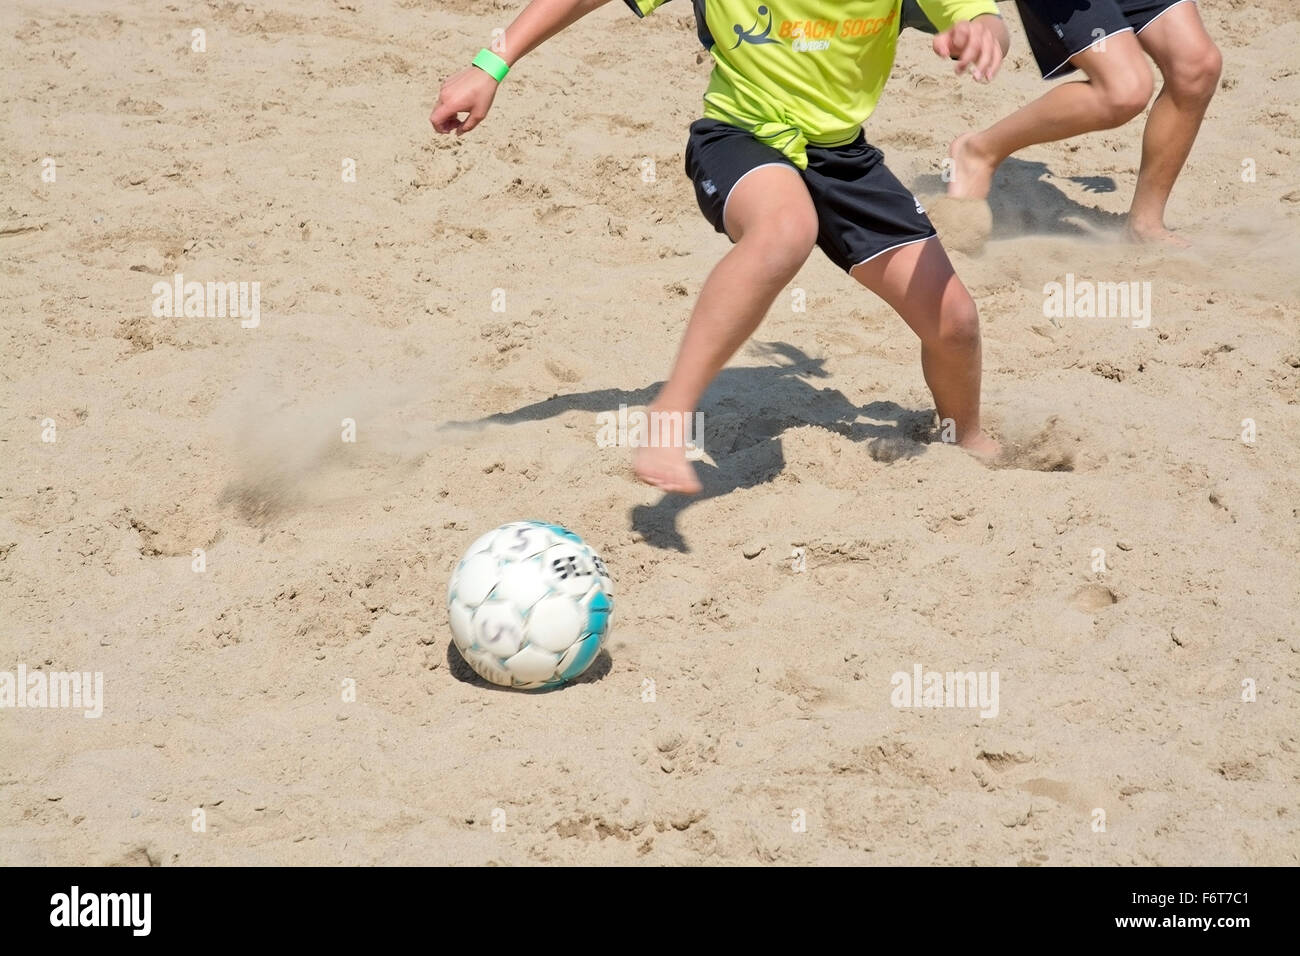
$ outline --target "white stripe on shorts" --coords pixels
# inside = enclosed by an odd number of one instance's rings
[[[1159,19],[1170,10],[1177,6],[1187,2],[1194,2],[1194,0],[1176,0],[1176,2],[1171,4],[1150,20],[1140,29],[1136,31],[1138,35],[1144,30]]]
[[[847,270],[850,275],[857,268],[886,253],[914,244],[928,241],[937,237],[937,232],[928,236],[917,239],[905,241],[880,251],[855,264]]]
[[[1047,73],[1043,74],[1043,79],[1046,80],[1053,78],[1057,73],[1070,64],[1069,62],[1073,57],[1114,36],[1124,32],[1132,32],[1133,28],[1130,26],[1126,26],[1121,29],[1115,31],[1105,36],[1092,41],[1084,47],[1071,53],[1067,59]]]

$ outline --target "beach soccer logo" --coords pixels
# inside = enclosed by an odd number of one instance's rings
[[[735,50],[744,42],[752,45],[779,44],[779,40],[769,37],[773,27],[773,17],[768,5],[759,5],[756,12],[757,18],[752,26],[746,30],[740,23],[733,24],[732,30],[737,37],[736,44],[730,49]],[[765,27],[759,32],[763,17],[767,17]]]
[[[772,11],[767,4],[757,6],[755,21],[748,28],[742,23],[734,23],[731,28],[736,37],[736,42],[730,49],[734,51],[743,44],[758,45],[774,44],[781,45],[783,40],[790,39],[790,48],[795,52],[808,53],[824,52],[831,47],[832,38],[857,39],[875,36],[892,27],[897,17],[897,10],[886,17],[866,18],[851,18],[842,20],[783,20],[776,26]],[[779,39],[770,36],[775,25]]]

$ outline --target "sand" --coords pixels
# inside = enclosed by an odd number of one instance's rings
[[[0,668],[103,673],[103,716],[66,709],[0,709],[0,862],[11,864],[1292,864],[1300,863],[1300,613],[1300,349],[1297,248],[1300,232],[1300,21],[1287,1],[1204,3],[1204,16],[1226,55],[1224,80],[1169,211],[1192,250],[1132,247],[1116,239],[1139,162],[1140,125],[1025,151],[998,175],[987,243],[952,259],[982,309],[987,413],[1015,465],[993,470],[936,441],[915,340],[894,313],[816,254],[706,399],[702,498],[669,500],[631,480],[627,450],[597,447],[598,412],[644,404],[667,370],[694,295],[727,244],[700,217],[680,165],[707,73],[687,3],[673,3],[642,23],[612,3],[520,64],[483,127],[464,139],[433,136],[426,120],[440,82],[514,15],[516,1],[290,0],[279,3],[16,0],[0,9],[3,66],[0,403]],[[581,683],[544,695],[498,691],[473,678],[451,649],[443,599],[450,570],[473,538],[498,524],[529,516],[567,524],[603,555],[617,582],[611,642]],[[1010,4],[1014,50],[993,86],[958,81],[911,32],[868,134],[926,203],[938,194],[948,140],[1043,91]],[[1044,315],[1045,285],[1075,281],[1149,283],[1152,321]],[[260,282],[260,320],[154,315],[155,282]],[[997,716],[968,707],[894,707],[893,674],[997,672]]]

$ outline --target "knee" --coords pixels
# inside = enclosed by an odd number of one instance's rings
[[[794,277],[807,259],[816,243],[818,230],[816,216],[794,216],[787,220],[776,221],[745,233],[739,241],[754,257],[761,276],[778,285],[783,285]]]
[[[1150,101],[1154,88],[1153,78],[1150,70],[1144,63],[1109,82],[1104,90],[1104,104],[1106,112],[1106,121],[1110,127],[1116,127],[1128,122],[1141,113]]]
[[[1180,52],[1179,58],[1171,65],[1164,77],[1171,95],[1188,100],[1207,102],[1214,94],[1222,74],[1222,55],[1217,46],[1207,37],[1203,42],[1188,50]]]
[[[940,312],[936,345],[946,350],[955,351],[970,351],[978,347],[980,342],[980,333],[978,309],[973,299],[964,290],[962,295],[945,302]]]

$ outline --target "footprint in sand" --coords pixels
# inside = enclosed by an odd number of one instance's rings
[[[1023,780],[1017,788],[1034,796],[1047,798],[1063,806],[1085,814],[1090,814],[1096,809],[1114,808],[1118,803],[1120,798],[1107,793],[1104,788],[1095,785],[1087,786],[1070,782],[1041,777]]]
[[[1094,614],[1117,603],[1119,598],[1111,589],[1103,585],[1093,583],[1085,585],[1077,590],[1070,599],[1070,603],[1074,608],[1089,614]]]
[[[924,453],[925,445],[910,438],[899,436],[886,436],[873,439],[867,446],[868,453],[873,460],[883,463],[891,463],[898,460],[914,458]]]
[[[1051,416],[1039,431],[1023,439],[1018,440],[1010,436],[1004,436],[1001,441],[1003,449],[995,464],[1000,468],[1031,470],[1047,472],[1072,472],[1075,467],[1075,454],[1069,438],[1064,435],[1057,416]]]

